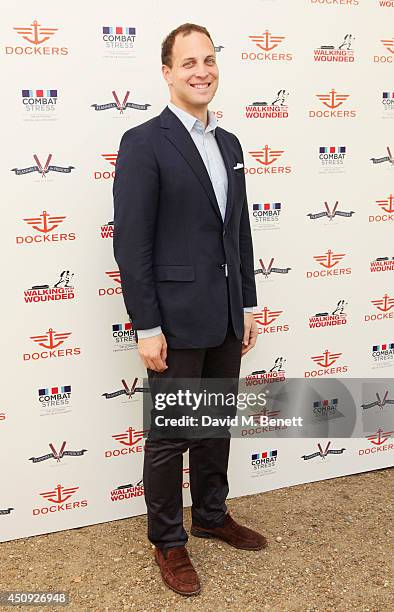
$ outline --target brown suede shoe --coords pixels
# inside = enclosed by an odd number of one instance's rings
[[[253,550],[260,550],[266,547],[268,543],[265,537],[254,531],[235,522],[232,518],[229,513],[226,513],[223,527],[212,528],[210,529],[197,526],[192,524],[191,529],[191,534],[197,537],[206,538],[218,538],[223,540],[230,545],[238,549]]]
[[[185,546],[179,547],[172,547],[162,551],[158,547],[155,548],[155,562],[159,565],[163,581],[168,587],[177,593],[186,596],[195,595],[199,593],[201,588],[198,576],[192,564]]]

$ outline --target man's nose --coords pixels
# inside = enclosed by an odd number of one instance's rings
[[[196,77],[203,78],[207,77],[209,73],[207,67],[204,63],[202,63],[196,65],[195,74]]]

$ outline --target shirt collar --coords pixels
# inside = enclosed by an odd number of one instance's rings
[[[196,128],[198,131],[207,133],[215,130],[217,126],[217,120],[215,115],[212,111],[208,111],[208,124],[206,128],[203,125],[200,120],[195,117],[189,113],[180,108],[171,102],[169,102],[168,107],[180,120],[188,131],[191,132],[193,128]]]

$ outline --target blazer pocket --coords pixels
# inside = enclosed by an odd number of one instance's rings
[[[194,266],[188,265],[154,265],[153,268],[153,273],[155,280],[160,281],[195,281],[195,273]]]

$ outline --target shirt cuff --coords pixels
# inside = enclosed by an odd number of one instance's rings
[[[254,307],[245,307],[243,308],[244,312],[252,312],[253,314],[254,310]]]
[[[143,339],[155,336],[161,334],[162,332],[161,326],[158,326],[153,328],[140,330],[136,330],[138,335],[138,339]]]

